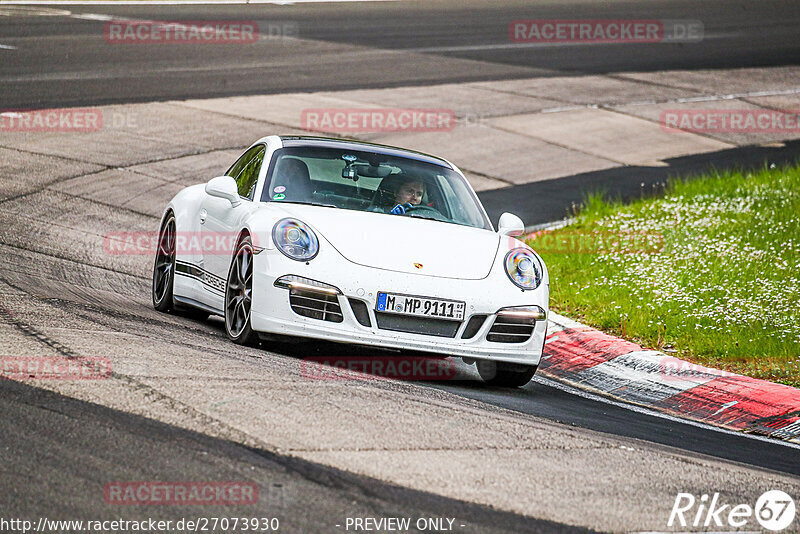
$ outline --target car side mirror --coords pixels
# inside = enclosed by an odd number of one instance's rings
[[[519,217],[511,213],[506,212],[501,215],[498,225],[498,232],[500,235],[517,236],[524,234],[524,223]]]
[[[237,185],[234,179],[228,176],[222,176],[211,179],[205,186],[205,191],[208,195],[228,200],[233,208],[242,203],[238,193]]]

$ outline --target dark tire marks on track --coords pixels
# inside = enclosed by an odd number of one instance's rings
[[[177,428],[155,421],[70,398],[12,381],[0,380],[0,403],[4,467],[0,472],[4,488],[0,500],[0,508],[32,521],[43,515],[51,519],[113,520],[117,518],[171,520],[201,517],[278,517],[281,522],[280,531],[294,533],[336,532],[346,517],[451,517],[464,526],[458,532],[493,533],[511,532],[576,533],[589,531],[386,484],[323,466]],[[166,506],[122,507],[104,503],[103,490],[106,483],[137,480],[164,481],[247,481],[259,485],[259,500],[255,505],[234,507]]]

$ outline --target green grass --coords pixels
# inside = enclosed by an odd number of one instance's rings
[[[527,241],[543,256],[551,277],[551,308],[567,316],[641,344],[703,365],[800,387],[800,167],[795,166],[744,173],[729,172],[670,182],[661,196],[624,204],[594,195],[588,198],[573,224]]]

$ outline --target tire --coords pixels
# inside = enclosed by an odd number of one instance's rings
[[[170,212],[160,230],[153,271],[152,295],[153,305],[156,310],[162,312],[168,312],[174,309],[173,294],[176,251],[176,227],[174,214]]]
[[[508,363],[485,360],[478,360],[476,363],[478,372],[483,380],[487,385],[499,387],[515,388],[523,386],[533,378],[538,366]]]
[[[250,317],[252,302],[253,258],[254,258],[252,242],[250,236],[245,236],[239,243],[231,264],[225,286],[224,313],[226,332],[230,340],[237,344],[244,345],[255,345],[258,341],[258,335],[252,330]]]

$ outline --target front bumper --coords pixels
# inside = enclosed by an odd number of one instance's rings
[[[547,320],[537,320],[530,338],[523,342],[511,343],[490,342],[486,338],[498,310],[505,307],[537,305],[547,311],[548,293],[547,279],[536,290],[523,292],[508,281],[501,263],[495,264],[486,280],[469,280],[438,278],[419,274],[388,271],[353,264],[342,257],[331,247],[328,251],[321,250],[317,258],[307,264],[290,260],[274,249],[266,249],[255,257],[251,326],[257,332],[287,335],[395,349],[403,349],[461,357],[538,365],[546,336]],[[453,338],[388,330],[377,327],[376,300],[378,291],[426,296],[466,302],[465,316]],[[275,280],[289,273],[335,286],[343,293],[336,296],[343,317],[341,322],[332,322],[301,316],[291,309],[288,289],[274,286]],[[348,299],[363,301],[368,309],[371,327],[364,326],[358,321]],[[487,315],[479,330],[467,340],[461,337],[472,315]]]

